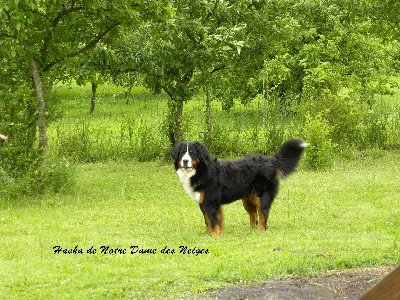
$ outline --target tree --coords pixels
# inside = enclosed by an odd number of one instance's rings
[[[135,84],[140,84],[141,80],[141,70],[143,70],[142,64],[144,63],[143,54],[144,56],[144,50],[139,48],[142,43],[137,43],[136,37],[138,37],[136,34],[137,30],[128,29],[121,32],[120,38],[112,41],[109,45],[110,49],[107,53],[107,62],[108,66],[106,71],[109,75],[112,82],[125,88],[125,94],[126,104],[128,105],[131,99],[131,93],[132,89]]]
[[[352,13],[359,18],[369,19],[373,21],[375,31],[381,36],[391,39],[399,40],[400,36],[400,3],[395,0],[362,0],[361,3],[361,10],[357,10]],[[353,7],[356,6],[356,2],[349,0]]]
[[[171,146],[179,143],[182,138],[181,123],[184,103],[202,88],[222,91],[226,87],[223,83],[228,81],[232,84],[228,89],[238,91],[243,84],[240,76],[246,78],[252,73],[251,67],[258,63],[258,57],[263,55],[264,46],[260,46],[260,33],[266,31],[265,22],[265,12],[268,1],[251,2],[225,1],[185,1],[177,0],[173,2],[176,11],[172,19],[166,22],[149,24],[141,28],[137,34],[136,43],[143,54],[142,61],[143,71],[146,75],[146,82],[154,85],[158,83],[169,96],[169,114],[166,126]]]
[[[63,64],[70,59],[91,51],[105,36],[118,37],[118,31],[122,26],[136,27],[146,20],[161,18],[168,12],[169,5],[166,0],[147,1],[125,0],[111,2],[99,0],[62,0],[48,1],[30,0],[12,1],[8,0],[0,2],[0,52],[3,65],[0,74],[2,81],[0,93],[11,102],[1,107],[11,111],[5,111],[4,115],[17,116],[15,109],[23,109],[29,113],[24,126],[29,127],[30,137],[28,147],[25,151],[35,151],[36,128],[38,132],[38,139],[39,167],[43,162],[46,156],[47,142],[47,129],[48,117],[52,117],[47,103],[53,82],[58,79],[68,77],[64,72]],[[5,125],[2,126],[14,127],[16,122],[11,122]],[[32,94],[36,99],[36,104],[32,103]],[[8,132],[12,132],[14,128],[6,128]],[[16,100],[14,95],[18,95],[21,100]],[[20,105],[19,101],[25,103]]]
[[[400,33],[400,2],[393,0],[385,0],[381,1],[375,0],[363,0],[361,3],[362,10],[354,10],[353,14],[355,18],[367,20],[371,22],[371,32],[384,40],[384,42],[392,45],[395,63],[393,67],[397,73],[399,70],[400,55],[399,51]],[[353,7],[356,5],[352,2],[355,0],[350,0]]]
[[[41,157],[44,158],[47,145],[45,99],[46,90],[50,87],[52,82],[58,75],[51,72],[55,66],[94,48],[96,44],[111,32],[115,34],[119,26],[133,26],[140,23],[140,20],[157,16],[163,12],[166,3],[162,1],[120,1],[113,3],[106,1],[78,1],[74,0],[66,1],[61,0],[49,2],[27,0],[25,1],[5,1],[0,6],[0,18],[3,20],[0,27],[0,37],[3,46],[7,46],[6,54],[10,60],[17,62],[18,67],[25,70],[25,80],[32,77],[38,105],[39,148],[41,152]]]
[[[97,90],[98,86],[109,80],[109,74],[108,70],[109,66],[107,57],[108,57],[107,53],[109,50],[106,45],[100,42],[96,46],[93,50],[70,61],[72,64],[68,63],[73,78],[69,79],[75,79],[78,85],[85,85],[88,81],[91,85],[91,89],[90,114],[93,114],[95,110]]]
[[[182,137],[181,125],[184,103],[202,88],[210,94],[221,100],[223,107],[228,110],[234,104],[234,98],[246,103],[250,101],[258,94],[273,94],[279,100],[282,114],[293,113],[293,104],[305,103],[318,112],[332,106],[329,113],[333,121],[347,127],[348,123],[338,121],[346,118],[353,108],[360,105],[373,105],[374,94],[388,92],[391,61],[388,57],[389,49],[379,36],[371,35],[371,22],[365,18],[353,18],[354,11],[364,11],[360,2],[336,0],[338,1],[324,2],[313,0],[300,2],[293,0],[235,1],[193,1],[189,2],[176,0],[174,4],[176,11],[173,19],[167,22],[147,25],[141,28],[139,40],[145,41],[140,47],[149,56],[143,59],[147,81],[153,83],[160,82],[163,89],[170,96],[169,109],[169,121],[166,127],[171,144],[177,144]],[[341,96],[342,91],[346,91],[346,96]],[[341,117],[335,121],[335,115]]]

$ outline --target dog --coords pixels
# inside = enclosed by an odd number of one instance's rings
[[[199,142],[182,142],[172,149],[171,154],[178,177],[184,189],[193,200],[198,203],[203,214],[207,231],[214,236],[221,235],[224,230],[224,223],[222,209],[222,205],[242,199],[244,209],[248,212],[250,220],[250,226],[254,227],[258,224],[258,229],[266,230],[271,205],[277,195],[279,184],[279,179],[285,177],[294,172],[307,145],[304,141],[297,139],[292,139],[285,142],[274,156],[254,155],[249,155],[237,160],[227,161],[220,161],[211,155],[206,146]]]

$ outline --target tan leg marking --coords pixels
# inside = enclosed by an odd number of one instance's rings
[[[242,199],[243,205],[246,211],[248,212],[250,221],[250,227],[254,227],[256,225],[257,219],[257,209],[256,205],[253,204],[251,198],[252,200],[252,196],[248,196],[250,197],[244,198]]]
[[[265,226],[268,216],[265,216],[261,209],[261,201],[257,194],[253,193],[249,197],[242,199],[244,207],[249,214],[250,220],[250,226],[254,227],[256,224],[257,218],[257,214],[259,219],[258,222],[258,229],[261,230],[265,230],[266,228]]]
[[[205,219],[206,230],[207,232],[211,232],[212,231],[209,218],[207,213],[203,211],[204,221]]]
[[[212,236],[217,236],[222,235],[222,234],[224,230],[224,219],[222,211],[222,207],[220,207],[217,213],[217,223],[215,227],[215,228],[212,229]]]
[[[201,204],[204,202],[204,191],[200,191],[199,193],[200,195],[198,203]]]

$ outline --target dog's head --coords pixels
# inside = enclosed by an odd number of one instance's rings
[[[207,166],[211,160],[211,156],[208,150],[204,145],[199,142],[183,142],[178,145],[171,151],[171,155],[174,160],[175,164],[175,170],[181,169],[188,170],[196,169],[201,165]]]

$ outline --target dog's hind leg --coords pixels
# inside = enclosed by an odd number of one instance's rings
[[[258,207],[257,208],[259,216],[259,220],[258,229],[261,230],[266,230],[267,226],[268,216],[269,218],[269,212],[271,207],[271,203],[268,198],[269,198],[267,194],[266,193],[261,197],[260,206]]]
[[[258,228],[261,230],[266,230],[267,226],[267,223],[272,203],[277,194],[279,182],[276,178],[274,181],[269,182],[269,183],[266,187],[266,191],[264,191],[260,198],[259,206],[257,208],[259,215],[259,224]]]
[[[257,208],[255,201],[256,199],[253,198],[258,197],[259,196],[253,195],[250,196],[242,199],[243,205],[245,210],[248,212],[250,221],[250,227],[254,227],[256,225],[257,221]],[[257,202],[259,203],[259,198],[258,201],[256,201]]]

